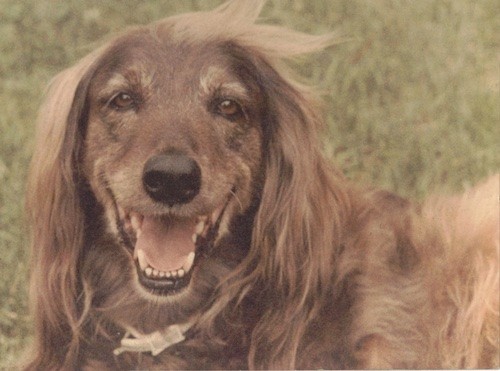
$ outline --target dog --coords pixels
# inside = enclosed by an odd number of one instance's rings
[[[351,183],[321,153],[320,137],[323,125],[319,101],[313,90],[295,81],[283,66],[283,59],[324,49],[337,41],[335,34],[313,36],[275,26],[255,23],[264,1],[245,0],[226,3],[212,11],[179,15],[127,31],[111,40],[53,79],[38,120],[36,143],[28,182],[27,211],[32,233],[31,296],[34,319],[34,343],[25,369],[181,369],[454,368],[499,368],[499,242],[498,175],[458,196],[432,198],[419,205],[386,191],[364,188]]]

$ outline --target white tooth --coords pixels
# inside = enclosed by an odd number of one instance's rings
[[[145,274],[150,277],[152,274],[153,269],[151,267],[147,267],[145,270]]]
[[[118,211],[119,217],[123,219],[124,217],[125,219],[126,214],[125,210],[119,206],[118,207]]]
[[[142,249],[138,249],[137,252],[138,264],[139,262],[140,269],[144,271],[147,267],[148,265],[146,260],[144,251]]]
[[[160,271],[159,273],[159,277],[161,278],[165,277],[165,273],[166,274],[164,271]]]
[[[169,272],[165,272],[165,276],[166,278],[170,278],[171,277],[171,273]]]
[[[183,270],[182,268],[177,271],[178,277],[182,278],[185,274],[184,268]]]
[[[177,271],[172,271],[170,272],[173,278],[177,278]]]
[[[159,273],[158,270],[154,269],[152,271],[152,275],[155,277],[157,277]]]
[[[195,234],[200,235],[202,234],[205,228],[205,222],[202,220],[196,225],[195,230]]]
[[[195,257],[195,253],[194,252],[190,252],[186,259],[186,260],[183,265],[182,268],[185,272],[189,272],[191,269],[193,265]]]
[[[195,243],[197,242],[198,235],[196,233],[192,235],[192,242]]]
[[[141,229],[142,223],[141,224],[140,218],[137,213],[133,213],[130,218],[133,229],[137,232]]]

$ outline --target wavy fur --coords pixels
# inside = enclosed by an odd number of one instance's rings
[[[499,368],[499,241],[498,176],[458,197],[438,197],[418,207],[388,192],[360,189],[350,183],[322,156],[318,136],[323,124],[315,94],[283,72],[282,59],[323,49],[337,41],[334,34],[315,36],[255,23],[264,1],[231,1],[210,12],[181,15],[123,33],[57,76],[52,82],[39,117],[35,151],[31,165],[27,197],[27,211],[32,230],[31,295],[35,324],[35,343],[27,369],[206,368]],[[113,61],[135,57],[126,50],[145,52],[139,62],[142,74],[153,63],[166,63],[151,81],[172,66],[152,53],[163,44],[181,50],[206,52],[213,69],[202,78],[207,81],[232,73],[221,60],[238,64],[237,87],[245,86],[258,126],[245,125],[247,140],[231,150],[237,160],[230,166],[212,150],[212,163],[204,163],[200,156],[200,166],[214,166],[221,179],[238,179],[238,187],[224,212],[212,259],[201,262],[186,293],[167,298],[148,296],[138,288],[136,272],[113,223],[115,202],[149,202],[139,197],[142,189],[125,198],[126,191],[117,191],[119,174],[133,174],[131,168],[142,166],[139,153],[129,157],[118,133],[116,143],[101,133],[95,98]],[[127,327],[147,333],[186,320],[193,325],[185,340],[154,357],[147,353],[112,355]],[[160,117],[182,118],[193,131],[207,130],[180,109],[175,111],[165,104],[162,115],[151,115],[149,125]],[[153,153],[173,144],[166,139],[155,145],[146,134],[137,133],[141,153]],[[190,140],[202,148],[228,150],[226,141],[214,144],[195,136]],[[182,143],[187,134],[169,126],[168,133]],[[123,150],[123,161],[108,167],[114,152]],[[185,92],[168,98],[192,106],[196,101],[180,101]],[[125,189],[134,189],[136,182],[128,175]],[[196,208],[196,197],[183,213]],[[213,183],[215,196],[224,187]],[[198,61],[197,53],[189,55]]]

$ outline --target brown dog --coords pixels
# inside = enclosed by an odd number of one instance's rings
[[[36,323],[35,344],[30,369],[233,368],[383,368],[499,367],[498,176],[460,197],[434,200],[417,208],[388,192],[357,190],[321,156],[318,133],[322,123],[312,93],[291,79],[279,67],[280,59],[321,49],[335,41],[332,35],[310,36],[276,27],[255,24],[262,1],[232,1],[211,12],[182,15],[129,31],[100,48],[54,79],[40,117],[28,193],[28,210],[33,232],[31,292]]]

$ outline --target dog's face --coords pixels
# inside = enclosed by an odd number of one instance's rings
[[[249,67],[229,45],[188,45],[160,42],[152,36],[139,32],[119,39],[98,62],[89,83],[86,105],[83,158],[84,174],[99,203],[103,205],[108,229],[130,258],[130,264],[135,266],[134,280],[140,292],[157,300],[163,296],[171,300],[196,286],[196,281],[208,266],[218,242],[229,230],[232,220],[250,207],[257,191],[255,182],[261,169],[263,140],[263,93]]]

